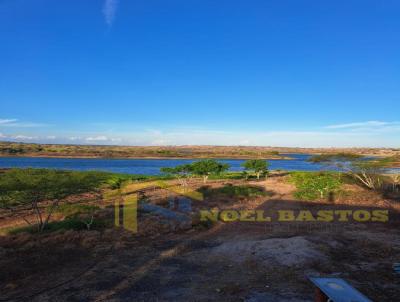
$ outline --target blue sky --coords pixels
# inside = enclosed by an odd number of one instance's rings
[[[396,0],[323,1],[279,0],[224,1],[198,0],[67,0],[0,0],[0,140],[32,142],[88,144],[159,145],[203,144],[292,146],[307,147],[351,146],[400,147],[400,2]]]

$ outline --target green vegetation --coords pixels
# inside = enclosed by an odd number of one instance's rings
[[[242,165],[245,169],[246,173],[248,171],[256,174],[257,179],[261,178],[260,177],[260,175],[267,175],[268,171],[268,167],[269,165],[267,161],[260,159],[252,159],[244,162]]]
[[[351,153],[347,153],[341,152],[343,153],[324,154],[316,155],[312,156],[309,160],[311,162],[325,164],[329,164],[331,163],[336,165],[336,163],[350,162],[356,160],[358,160],[364,158],[364,156],[357,154]]]
[[[81,219],[77,217],[68,217],[63,220],[59,221],[55,221],[49,222],[43,230],[47,232],[52,232],[62,230],[74,230],[78,231],[83,230],[87,230],[88,228],[86,223]],[[37,228],[33,226],[29,225],[24,227],[13,228],[7,231],[6,234],[16,234],[25,232],[32,233],[37,233]],[[109,227],[110,223],[104,220],[98,219],[94,219],[90,225],[90,230],[101,230],[107,227]]]
[[[59,157],[116,158],[269,158],[282,158],[278,151],[265,147],[252,147],[232,146],[228,147],[222,146],[195,146],[191,147],[183,146],[167,146],[163,147],[157,146],[102,146],[74,145],[35,144],[6,142],[0,142],[0,156],[31,156],[54,157]]]
[[[168,175],[174,175],[180,177],[187,177],[193,175],[195,175],[203,177],[203,182],[206,183],[210,175],[219,175],[223,172],[229,169],[229,165],[221,163],[213,159],[206,159],[204,160],[196,161],[190,164],[181,165],[171,168],[161,168],[161,172],[165,173]]]
[[[193,171],[192,165],[190,164],[187,164],[183,165],[179,165],[175,167],[164,167],[160,169],[161,172],[168,175],[171,175],[178,178],[187,177],[189,177]]]
[[[96,212],[101,208],[95,205],[83,204],[64,204],[59,206],[56,212],[61,214],[65,216],[66,220],[70,220],[79,221],[86,226],[87,229],[90,230],[95,222],[95,216]]]
[[[100,172],[98,173],[103,173],[106,180],[105,179],[105,184],[106,184],[112,189],[116,189],[121,188],[121,187],[124,183],[142,181],[147,181],[161,179],[169,179],[169,177],[163,176],[165,177],[157,176],[143,175],[125,174],[121,174],[104,172]]]
[[[331,154],[317,155],[310,158],[310,161],[323,164],[327,166],[335,167],[346,172],[367,188],[374,190],[378,190],[382,185],[382,179],[381,175],[385,172],[386,169],[393,165],[393,158],[374,158],[370,159],[357,154],[345,153],[338,153],[336,154]]]
[[[215,160],[209,159],[210,160],[205,160],[197,161],[191,164],[192,173],[196,175],[204,177],[203,178],[203,182],[206,183],[207,179],[208,179],[209,175],[213,174],[217,174],[217,175],[229,169],[229,165],[220,163]]]
[[[121,174],[93,171],[67,171],[47,169],[11,169],[0,172],[0,209],[4,209],[10,211],[25,220],[28,226],[23,228],[19,228],[15,231],[41,232],[45,230],[70,229],[86,229],[99,228],[105,223],[95,218],[96,214],[99,209],[97,205],[83,204],[73,204],[61,203],[61,201],[69,196],[82,193],[94,192],[103,188],[116,189],[121,188],[125,183],[149,180],[166,179],[167,177]],[[35,217],[35,221],[30,221],[20,214],[28,212],[34,213]],[[65,220],[59,221],[50,221],[52,216],[57,213],[63,216]]]
[[[295,193],[295,197],[300,199],[309,200],[313,200],[319,198],[323,199],[327,197],[329,193],[339,190],[342,184],[342,181],[339,173],[317,172],[319,173],[305,172],[292,172],[290,175],[290,181],[297,187],[297,191]]]
[[[8,143],[0,143],[0,154],[7,155],[23,155],[29,153],[34,153],[41,152],[44,150],[42,146],[37,144],[28,144]]]
[[[178,179],[182,186],[187,187],[187,178],[191,177],[192,175],[192,167],[189,163],[185,165],[181,165],[174,167],[165,167],[160,169],[160,171],[168,176],[171,176]]]
[[[28,206],[36,214],[38,231],[43,231],[50,219],[52,214],[57,207],[60,200],[74,194],[83,193],[93,191],[106,181],[104,173],[88,172],[59,171],[44,169],[12,169],[5,172],[0,175],[0,207],[5,208],[13,208],[16,206]],[[40,207],[40,202],[49,202],[51,206],[47,213],[43,213]]]

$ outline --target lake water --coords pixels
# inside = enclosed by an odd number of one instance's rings
[[[177,165],[190,163],[196,160],[184,159],[82,159],[60,158],[41,158],[19,157],[0,157],[0,168],[25,168],[29,167],[36,168],[49,168],[73,170],[93,170],[106,171],[120,173],[135,174],[156,175],[160,174],[160,167],[173,167]],[[295,170],[302,171],[319,171],[323,167],[306,161],[312,155],[302,154],[287,154],[293,160],[268,160],[271,170],[286,170],[291,171]],[[219,159],[220,162],[228,163],[231,166],[230,171],[242,171],[241,164],[245,161],[238,159]]]

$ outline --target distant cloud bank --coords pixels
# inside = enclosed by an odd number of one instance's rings
[[[101,135],[102,136],[91,137],[87,137],[85,140],[89,142],[95,141],[93,142],[100,141],[106,141],[109,139],[105,136]]]
[[[360,128],[380,128],[388,126],[400,126],[400,122],[393,122],[373,121],[367,121],[365,122],[359,122],[342,124],[332,125],[331,125],[324,128],[331,129],[348,129],[353,128],[351,129]]]
[[[7,141],[69,144],[124,145],[234,145],[267,146],[308,147],[387,147],[400,148],[400,122],[373,121],[357,122],[324,126],[308,130],[269,131],[261,129],[241,131],[217,130],[202,128],[159,129],[140,129],[133,130],[126,126],[123,131],[74,131],[56,131],[52,128],[32,128],[33,123],[20,122],[18,119],[4,118],[0,120],[0,140]],[[26,130],[23,125],[27,126]]]

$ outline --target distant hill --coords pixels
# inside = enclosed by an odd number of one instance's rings
[[[366,155],[383,156],[400,156],[400,149],[358,148],[299,148],[277,147],[241,146],[114,146],[92,145],[69,145],[47,144],[36,144],[5,142],[0,142],[0,156],[52,157],[89,158],[244,158],[289,159],[284,153],[326,153],[349,152]]]

